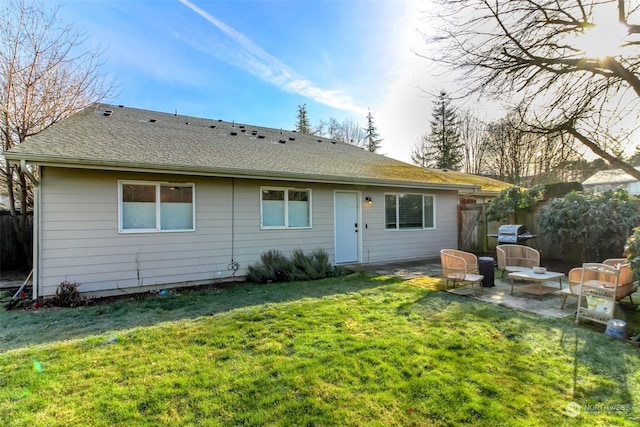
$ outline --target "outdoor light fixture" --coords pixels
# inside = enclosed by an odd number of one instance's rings
[[[370,204],[372,203],[372,198],[370,196],[366,196],[365,199],[366,202]]]

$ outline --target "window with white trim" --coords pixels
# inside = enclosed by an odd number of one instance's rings
[[[132,181],[119,181],[119,232],[193,231],[195,228],[194,183],[167,183]]]
[[[435,196],[431,195],[399,193],[393,194],[385,194],[385,229],[390,230],[417,229],[430,229],[435,228]]]
[[[261,187],[261,228],[265,229],[274,228],[307,228],[311,227],[311,190],[307,189],[268,187]]]

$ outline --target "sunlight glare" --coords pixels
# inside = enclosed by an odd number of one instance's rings
[[[594,27],[587,29],[577,39],[576,46],[585,53],[585,56],[589,58],[604,58],[608,56],[615,57],[622,53],[622,48],[625,38],[628,34],[626,26],[618,21],[616,9],[599,10],[594,21]]]

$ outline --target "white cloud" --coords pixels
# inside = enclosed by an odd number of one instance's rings
[[[366,113],[366,109],[357,105],[350,96],[339,90],[329,90],[318,87],[309,80],[299,76],[285,64],[277,58],[267,52],[244,35],[187,0],[178,0],[184,5],[202,17],[218,29],[234,43],[234,49],[227,49],[227,55],[220,56],[218,48],[212,50],[210,46],[202,45],[206,40],[192,41],[190,43],[199,44],[198,48],[226,60],[235,66],[239,67],[265,81],[289,92],[301,95],[328,106],[339,109],[353,112],[361,115]]]

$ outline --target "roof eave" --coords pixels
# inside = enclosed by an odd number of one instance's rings
[[[156,165],[143,163],[99,161],[82,159],[32,155],[21,155],[17,153],[5,153],[5,158],[11,162],[18,162],[24,160],[35,165],[44,166],[104,170],[115,170],[136,172],[206,176],[227,177],[258,179],[281,180],[338,184],[364,184],[372,186],[393,186],[409,188],[476,192],[480,190],[480,185],[468,184],[435,183],[416,181],[396,180],[312,174],[306,174],[253,170],[213,168],[182,167],[174,165],[169,166],[160,164]]]

